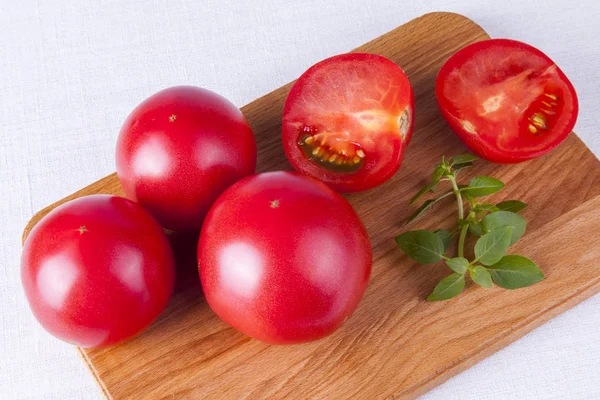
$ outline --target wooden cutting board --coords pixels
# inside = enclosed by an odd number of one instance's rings
[[[412,21],[356,49],[384,55],[405,68],[416,94],[416,128],[400,172],[389,182],[373,190],[347,196],[365,223],[373,245],[374,265],[369,288],[354,315],[335,333],[319,342],[290,346],[272,346],[250,339],[228,327],[211,310],[202,297],[195,261],[196,235],[176,235],[171,238],[179,261],[176,293],[163,315],[144,334],[119,346],[98,350],[79,350],[107,399],[254,399],[263,398],[308,399],[395,399],[416,397],[510,343],[546,321],[600,290],[600,163],[575,134],[548,155],[533,161],[505,167],[478,161],[476,167],[465,171],[463,179],[488,173],[508,183],[506,188],[489,199],[495,201],[519,198],[530,205],[522,214],[530,222],[525,237],[509,252],[525,254],[537,262],[546,274],[546,280],[529,288],[512,291],[469,286],[463,294],[447,302],[430,303],[424,300],[440,279],[451,272],[444,264],[417,266],[397,248],[393,237],[407,229],[403,223],[414,208],[407,206],[409,198],[427,181],[432,167],[444,154],[450,157],[466,150],[451,132],[438,111],[434,94],[435,76],[446,58],[464,46],[489,37],[482,28],[463,16],[449,13],[432,13]],[[280,125],[284,101],[291,83],[241,108],[255,131],[259,152],[259,171],[289,169],[280,141]],[[24,237],[40,218],[63,201],[90,194],[103,193],[123,195],[115,173],[38,212],[26,227]],[[435,229],[451,226],[455,220],[455,207],[450,200],[409,228]]]

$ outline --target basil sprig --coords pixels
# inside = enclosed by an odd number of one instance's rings
[[[514,289],[526,287],[541,281],[545,276],[533,261],[521,255],[506,255],[508,248],[514,244],[525,234],[526,220],[516,213],[526,208],[526,204],[518,200],[509,200],[494,204],[480,201],[479,198],[493,194],[503,189],[505,185],[498,179],[487,176],[476,176],[466,185],[458,184],[457,177],[460,170],[472,166],[477,157],[470,154],[462,154],[441,162],[435,166],[430,182],[424,187],[409,201],[411,205],[426,193],[435,191],[439,183],[447,181],[451,184],[451,190],[435,198],[426,200],[408,219],[408,223],[421,216],[444,198],[454,194],[458,204],[458,219],[457,226],[449,231],[441,229],[433,232],[422,230],[408,231],[394,238],[398,245],[410,258],[421,264],[431,264],[444,260],[453,273],[441,280],[426,300],[433,301],[447,300],[461,293],[464,289],[467,274],[477,285],[490,289],[494,284],[506,289]],[[474,246],[474,257],[470,260],[466,258],[464,248],[468,233],[478,238]],[[457,257],[450,257],[446,254],[454,233],[458,233]],[[468,206],[465,214],[465,200]]]

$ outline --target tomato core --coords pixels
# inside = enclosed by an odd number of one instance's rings
[[[336,135],[330,132],[319,132],[315,128],[309,127],[303,127],[299,135],[298,145],[306,158],[315,164],[329,170],[341,173],[352,173],[357,171],[362,168],[366,154],[363,148],[359,143],[343,139]]]

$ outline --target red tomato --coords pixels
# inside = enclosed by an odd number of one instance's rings
[[[504,39],[492,39],[472,44],[455,53],[442,67],[437,77],[436,94],[443,116],[457,135],[471,150],[489,161],[501,163],[512,163],[524,161],[543,155],[560,144],[573,129],[578,113],[578,102],[574,88],[565,75],[550,58],[536,48],[521,42]]]
[[[372,255],[367,233],[359,218],[348,202],[321,182],[292,172],[270,172],[249,177],[233,185],[213,205],[202,228],[198,249],[198,264],[203,290],[209,305],[224,321],[245,334],[267,343],[278,344],[306,342],[321,338],[336,330],[355,309],[366,288],[371,269]]]
[[[72,200],[54,209],[33,228],[25,242],[21,260],[21,277],[27,299],[35,316],[45,329],[58,338],[81,347],[97,347],[111,345],[125,340],[139,333],[154,321],[165,307],[173,290],[175,273],[174,258],[166,236],[159,224],[139,205],[127,199],[108,195],[93,195]]]
[[[205,215],[213,202],[226,188],[239,179],[254,173],[256,164],[256,145],[252,131],[240,110],[222,96],[204,89],[192,87],[173,87],[157,93],[140,104],[125,121],[118,139],[116,155],[118,175],[126,195],[146,208],[164,227],[174,230],[199,230]]]
[[[285,152],[291,164],[296,170],[319,179],[341,192],[354,192],[374,187],[391,178],[399,169],[405,149],[411,138],[413,127],[414,95],[405,72],[389,59],[378,55],[361,53],[350,53],[335,56],[322,61],[309,68],[292,87],[285,104],[283,119],[283,143]]]

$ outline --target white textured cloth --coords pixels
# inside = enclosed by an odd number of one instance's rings
[[[322,58],[354,48],[426,12],[441,10],[460,12],[477,22],[494,37],[508,37],[524,41],[542,49],[561,66],[578,90],[581,110],[576,130],[596,155],[600,155],[598,128],[600,83],[600,1],[432,0],[351,0],[317,1],[248,0],[228,3],[221,0],[185,1],[116,0],[84,1],[0,0],[0,399],[101,399],[101,394],[73,347],[52,338],[38,326],[27,306],[19,278],[20,237],[22,229],[35,211],[114,171],[114,144],[122,121],[136,104],[159,89],[178,84],[191,84],[212,89],[241,106],[299,76],[308,67]],[[424,399],[600,399],[600,295],[586,301],[427,394]]]

